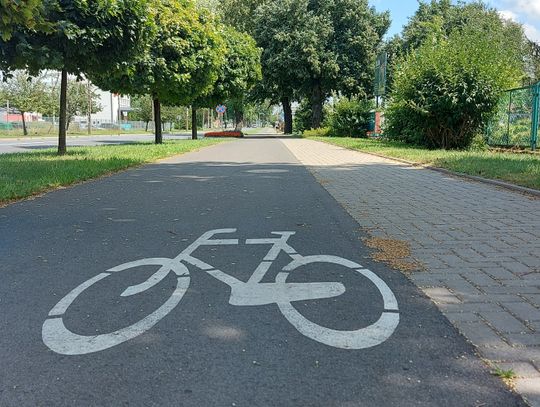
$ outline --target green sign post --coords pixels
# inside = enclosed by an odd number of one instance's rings
[[[533,98],[532,115],[531,138],[531,148],[534,152],[536,149],[538,137],[539,119],[540,112],[539,114],[540,106],[540,82],[533,86]]]

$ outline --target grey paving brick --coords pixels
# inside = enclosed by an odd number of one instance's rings
[[[516,261],[517,262],[502,262],[500,263],[502,267],[515,274],[522,275],[528,273],[529,273],[533,270],[530,267],[522,263],[520,263]]]
[[[527,402],[531,407],[536,407],[540,406],[540,384],[537,378],[523,378],[515,380],[515,388],[518,393],[522,395]]]
[[[531,332],[522,322],[518,320],[509,313],[505,312],[482,311],[478,313],[491,327],[495,328],[498,332],[505,333],[512,333]]]
[[[524,286],[518,285],[514,286],[510,284],[505,283],[505,286],[495,287],[483,287],[483,291],[488,294],[518,294],[522,295],[529,294],[537,294],[540,290],[535,286]],[[524,282],[519,282],[522,283]]]
[[[516,278],[516,275],[505,268],[500,266],[497,267],[483,268],[482,267],[482,271],[489,275],[493,278],[497,280],[512,280]]]
[[[455,324],[463,335],[475,345],[485,347],[494,347],[507,345],[502,338],[491,328],[485,322],[460,322],[456,321]]]
[[[510,312],[520,319],[526,321],[540,321],[540,309],[537,308],[528,303],[525,302],[521,303],[508,303],[504,304],[504,308],[508,309]]]
[[[462,295],[458,294],[457,297],[464,303],[470,304],[473,303],[484,303],[503,304],[509,302],[523,302],[523,298],[517,295],[509,294],[490,294],[468,295],[466,294]]]
[[[459,304],[462,302],[455,295],[446,288],[442,287],[438,287],[434,288],[427,288],[423,289],[424,293],[432,299],[435,303],[442,304]]]
[[[456,304],[442,303],[438,305],[441,310],[445,313],[468,312],[492,311],[505,312],[505,311],[500,305],[491,303],[466,303]]]
[[[535,360],[540,360],[540,348],[533,347],[521,348],[513,347],[506,343],[496,347],[489,347],[477,346],[478,353],[485,359],[495,362],[513,362],[517,361],[530,362],[534,363]]]
[[[503,335],[512,346],[517,347],[535,346],[540,347],[540,333],[526,333],[522,334],[512,333],[505,333]]]
[[[540,293],[538,294],[523,294],[523,297],[527,300],[533,305],[537,307],[540,307]]]
[[[470,312],[455,312],[449,313],[445,312],[444,314],[451,322],[455,323],[464,322],[482,322],[481,318],[477,314]]]
[[[444,282],[447,287],[454,293],[458,295],[477,295],[482,293],[480,290],[464,279],[460,275],[460,278],[458,279],[447,281]]]

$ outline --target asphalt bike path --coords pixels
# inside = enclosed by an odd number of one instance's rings
[[[520,406],[524,403],[492,375],[470,346],[421,292],[400,273],[370,260],[359,225],[347,214],[278,139],[251,139],[225,143],[5,207],[0,210],[0,406],[140,405],[209,406]]]

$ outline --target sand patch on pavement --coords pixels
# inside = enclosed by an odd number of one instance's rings
[[[422,269],[421,264],[412,258],[410,246],[408,242],[399,240],[378,238],[374,238],[364,239],[364,243],[370,248],[375,250],[371,255],[372,259],[378,262],[382,262],[393,268],[401,271],[405,273],[410,273]]]

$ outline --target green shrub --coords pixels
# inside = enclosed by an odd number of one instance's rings
[[[516,84],[524,70],[520,57],[508,43],[512,38],[506,31],[504,24],[491,21],[484,22],[473,21],[458,31],[453,32],[447,37],[431,38],[415,52],[398,61],[389,108],[387,109],[385,130],[388,137],[414,144],[419,144],[431,148],[466,148],[471,144],[473,137],[485,127],[495,111],[501,91]]]
[[[331,129],[327,127],[323,127],[318,129],[305,130],[303,133],[303,137],[329,137],[331,134]]]
[[[339,137],[367,137],[366,131],[368,131],[371,118],[371,112],[374,107],[374,103],[369,100],[361,100],[354,98],[341,98],[334,104],[333,108],[328,113],[325,123],[331,130],[332,136]]]
[[[476,134],[473,138],[471,143],[469,147],[469,150],[474,151],[486,151],[490,148],[488,144],[485,136],[481,134]]]

